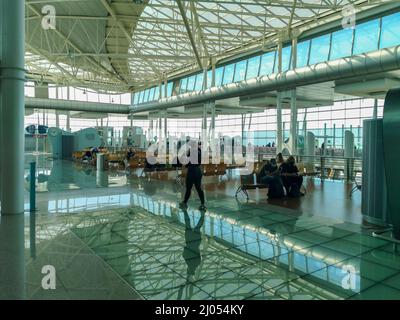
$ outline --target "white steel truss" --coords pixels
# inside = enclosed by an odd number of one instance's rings
[[[292,35],[326,23],[341,16],[343,8],[351,3],[357,11],[391,1],[383,0],[222,0],[216,1],[202,0],[26,0],[26,66],[29,78],[35,81],[116,91],[133,91],[178,75],[208,67],[219,60],[276,45],[278,40],[290,39]],[[56,29],[43,29],[42,24],[48,13],[42,9],[47,5],[53,5],[56,11]]]

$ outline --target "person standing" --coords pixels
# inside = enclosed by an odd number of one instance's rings
[[[187,204],[190,198],[193,185],[195,186],[197,192],[201,202],[199,209],[201,211],[206,211],[205,203],[205,199],[204,192],[201,187],[202,179],[203,174],[202,173],[200,165],[201,165],[201,157],[202,159],[200,144],[198,144],[197,149],[197,158],[195,154],[191,154],[191,149],[195,147],[192,144],[189,150],[188,155],[189,159],[189,163],[187,165],[186,188],[185,196],[184,197],[184,201],[180,203],[180,207],[185,209],[189,206]]]

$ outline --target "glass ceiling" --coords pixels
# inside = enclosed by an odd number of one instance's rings
[[[289,39],[292,32],[301,32],[340,17],[345,6],[351,4],[359,11],[389,1],[345,0],[223,0],[218,1],[200,0],[147,0],[143,1],[121,0],[117,1],[103,0],[80,0],[60,2],[26,0],[27,37],[26,62],[29,77],[34,80],[107,90],[133,91],[184,73],[201,69],[226,58],[276,45],[278,39]],[[54,4],[57,14],[57,30],[39,30],[42,18],[40,5]],[[103,28],[106,32],[99,32]]]

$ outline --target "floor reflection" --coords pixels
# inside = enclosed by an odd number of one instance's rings
[[[4,215],[0,217],[0,300],[7,299],[25,299],[26,290],[25,289],[26,281],[25,258],[25,245],[24,222],[24,216],[20,215],[10,216]]]
[[[128,175],[121,171],[99,172],[92,168],[73,164],[69,162],[38,159],[38,213],[25,217],[25,239],[24,234],[24,221],[2,218],[0,232],[1,294],[11,297],[26,297],[36,299],[69,298],[223,299],[364,299],[381,297],[400,299],[400,257],[393,252],[390,244],[363,233],[359,225],[315,215],[293,208],[302,204],[251,201],[244,203],[215,190],[226,183],[220,179],[215,188],[207,190],[208,210],[205,214],[191,208],[185,211],[178,209],[182,189],[175,181],[172,172],[155,180],[152,176]],[[60,286],[54,294],[40,290],[41,267],[48,264],[57,267]],[[348,274],[347,270],[354,270],[351,288],[344,288],[344,279]],[[200,204],[193,198],[192,206],[196,207]]]

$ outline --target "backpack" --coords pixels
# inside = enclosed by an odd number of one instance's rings
[[[284,193],[284,188],[280,178],[276,176],[273,181],[269,184],[268,191],[268,198],[273,199],[282,198],[286,195]]]
[[[300,186],[296,183],[292,183],[290,187],[290,189],[288,193],[288,196],[291,197],[300,197]]]

